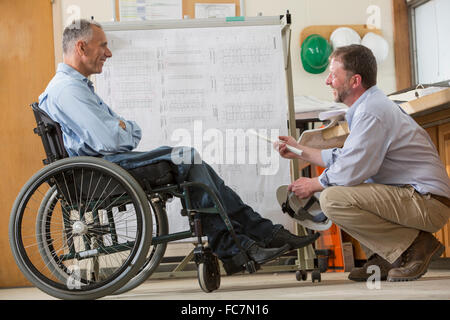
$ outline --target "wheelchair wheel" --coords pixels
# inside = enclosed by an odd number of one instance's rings
[[[204,292],[209,293],[213,291],[219,289],[221,280],[220,269],[218,259],[212,252],[210,248],[205,248],[203,262],[199,263],[197,267],[199,285]]]
[[[140,285],[150,277],[159,265],[164,255],[168,243],[161,243],[156,245],[151,246],[147,255],[146,260],[143,266],[136,276],[135,276],[125,285],[113,294],[121,294],[133,289]],[[151,203],[153,227],[152,236],[153,237],[169,234],[168,233],[169,228],[167,214],[160,199],[156,202],[152,201]]]
[[[52,186],[46,193],[39,207],[38,214],[36,221],[36,239],[39,252],[43,261],[55,277],[56,277],[61,281],[66,281],[68,270],[59,264],[55,258],[53,253],[54,249],[51,242],[52,242],[51,237],[47,237],[46,228],[50,225],[53,211],[58,202],[58,193],[56,186]]]
[[[100,158],[88,157],[75,157],[57,161],[43,168],[31,178],[21,190],[12,208],[9,226],[9,238],[13,255],[20,269],[28,279],[37,287],[48,294],[61,299],[95,299],[113,293],[127,283],[140,269],[145,261],[151,242],[151,213],[145,193],[133,177],[121,167]]]

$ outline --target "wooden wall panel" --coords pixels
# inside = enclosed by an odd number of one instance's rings
[[[449,176],[450,176],[450,123],[445,123],[447,124],[435,125],[424,129],[427,131],[438,150],[439,154]],[[432,113],[427,115],[416,118],[415,119],[418,123],[425,126],[429,123],[438,123],[444,119],[448,119],[450,115],[450,109],[447,108],[441,111]],[[441,257],[446,258],[450,258],[450,221],[440,230],[433,235],[445,246],[445,251]]]
[[[426,130],[437,149],[438,149],[439,144],[438,135],[438,127],[436,126],[432,126],[434,127],[429,127],[424,130]],[[440,242],[444,244],[445,235],[444,234],[444,230],[447,226],[444,227],[444,228],[435,233],[434,234],[434,235]],[[444,257],[446,256],[444,252]]]
[[[429,135],[432,141],[438,150],[439,143],[438,145],[438,127],[436,126],[432,127],[430,127],[425,129]]]
[[[371,32],[382,36],[382,33],[380,29],[370,28],[364,24],[343,24],[341,25],[314,25],[308,26],[303,29],[300,34],[300,43],[304,43],[303,42],[309,35],[314,34],[318,34],[322,36],[326,39],[330,39],[331,34],[338,28],[345,27],[350,28],[357,32],[362,39],[367,33]]]
[[[450,123],[446,123],[448,124],[443,124],[438,126],[438,135],[439,151],[441,159],[444,164],[446,168],[447,173],[450,177]],[[445,227],[440,231],[441,241],[445,246],[445,250],[444,257],[450,258],[450,223],[447,223]]]
[[[29,284],[17,267],[10,250],[8,236],[8,228],[10,212],[14,201],[21,188],[29,178],[43,166],[41,160],[45,157],[39,138],[32,133],[35,123],[31,109],[28,105],[36,100],[54,74],[55,70],[54,65],[53,24],[51,2],[47,0],[18,0],[10,1],[0,0],[0,12],[5,19],[0,19],[0,72],[0,95],[2,99],[2,105],[0,133],[2,140],[2,157],[0,157],[0,170],[2,180],[0,186],[1,211],[0,216],[0,287],[24,286]]]

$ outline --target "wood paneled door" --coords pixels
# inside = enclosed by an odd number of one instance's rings
[[[50,0],[0,0],[0,10],[2,18],[0,18],[0,78],[1,118],[0,135],[2,139],[2,155],[0,159],[0,170],[1,174],[0,193],[1,204],[0,209],[0,287],[7,287],[31,285],[22,274],[16,265],[10,249],[8,237],[8,228],[10,212],[14,201],[21,188],[29,178],[43,166],[44,152],[39,137],[33,134],[35,123],[29,104],[37,100],[54,74],[54,55],[52,5]]]
[[[450,121],[449,123],[450,115],[450,102],[447,102],[444,109],[434,112],[428,114],[423,116],[417,117],[415,119],[419,124],[425,127],[433,142],[439,152],[440,157],[446,169],[447,173],[450,178]],[[441,257],[444,258],[450,258],[450,222],[448,222],[441,230],[435,233],[435,235],[441,243],[445,245],[445,250]]]
[[[440,156],[446,168],[447,173],[450,177],[450,123],[446,123],[438,126],[438,145]],[[450,221],[442,230],[437,233],[439,239],[445,246],[445,252],[443,257],[450,258]],[[450,118],[450,109],[446,116]]]

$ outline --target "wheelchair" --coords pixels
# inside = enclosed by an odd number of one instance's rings
[[[33,132],[40,136],[47,158],[43,160],[45,166],[30,178],[20,191],[13,205],[9,225],[9,237],[11,249],[17,265],[28,280],[41,290],[59,299],[96,299],[107,295],[123,293],[136,287],[146,280],[155,270],[163,258],[168,242],[195,237],[198,241],[194,253],[199,285],[204,292],[211,292],[220,288],[220,271],[218,259],[203,242],[200,214],[219,214],[242,252],[247,259],[242,268],[250,273],[256,272],[258,266],[245,253],[237,239],[231,223],[218,198],[208,186],[194,182],[177,183],[168,161],[163,161],[146,166],[147,171],[153,173],[146,179],[141,179],[118,165],[98,157],[68,157],[64,147],[60,126],[39,108],[37,102],[31,105],[37,125]],[[177,197],[182,203],[181,215],[189,218],[189,230],[170,234],[165,202]],[[189,193],[194,187],[203,189],[213,200],[214,206],[210,208],[192,208]]]

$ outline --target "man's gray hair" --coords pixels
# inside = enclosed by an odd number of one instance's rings
[[[78,40],[82,40],[88,42],[92,39],[93,30],[91,26],[93,25],[102,28],[102,26],[97,22],[93,20],[79,19],[75,20],[64,29],[63,34],[62,47],[63,45],[63,53],[66,54],[71,53],[75,45]]]

